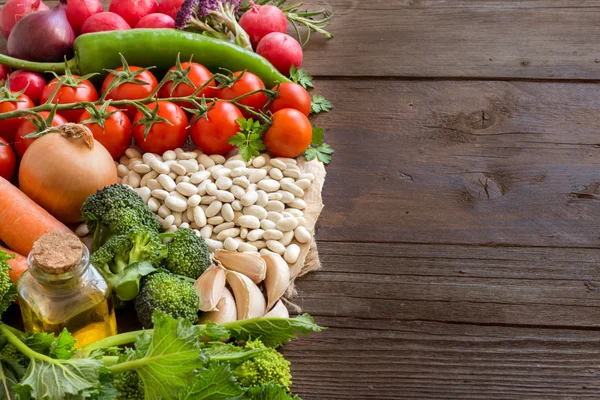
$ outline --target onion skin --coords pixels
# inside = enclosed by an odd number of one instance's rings
[[[66,124],[56,128],[33,142],[23,157],[19,170],[19,181],[20,189],[34,201],[63,223],[67,224],[76,223],[82,221],[81,208],[84,201],[98,190],[117,182],[117,171],[110,153],[98,142],[94,140],[91,132],[87,127],[76,124]]]
[[[60,2],[55,8],[49,10],[39,11],[29,14],[18,21],[10,33],[7,44],[7,51],[10,56],[36,62],[47,62],[60,61],[72,51],[75,35],[66,17],[66,6]]]

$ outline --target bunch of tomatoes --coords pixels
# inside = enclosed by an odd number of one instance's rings
[[[181,63],[181,69],[188,70],[187,77],[193,86],[185,82],[174,85],[173,81],[166,82],[158,91],[156,101],[146,104],[160,121],[151,124],[148,131],[143,123],[148,116],[133,106],[116,107],[108,106],[103,126],[92,118],[90,112],[84,109],[58,110],[51,121],[47,120],[47,126],[56,126],[70,122],[84,124],[92,131],[94,138],[106,148],[114,159],[121,157],[132,143],[132,138],[143,151],[160,154],[184,146],[189,136],[196,147],[208,154],[226,154],[235,148],[229,142],[230,138],[240,131],[239,119],[253,117],[246,109],[238,107],[229,101],[266,87],[258,76],[247,71],[234,73],[232,83],[228,85],[208,84],[198,95],[210,99],[207,113],[190,124],[192,114],[184,109],[195,108],[186,102],[175,103],[164,99],[188,97],[213,77],[211,72],[200,64],[192,62]],[[280,94],[271,102],[265,93],[260,92],[241,98],[237,102],[256,111],[269,111],[272,115],[272,120],[263,137],[267,150],[276,156],[295,157],[303,153],[310,144],[312,137],[312,127],[308,119],[311,107],[311,96],[302,86],[291,82],[285,82],[275,87]],[[64,104],[82,102],[97,102],[101,96],[90,80],[82,80],[76,75],[71,76],[78,81],[76,85],[62,85],[56,90],[60,76],[43,85],[39,85],[40,74],[18,71],[31,81],[24,85],[25,91],[13,101],[0,101],[0,113],[30,108],[45,103],[53,96],[51,103]],[[14,175],[17,158],[11,146],[21,158],[35,138],[25,138],[30,134],[39,131],[39,124],[34,123],[34,115],[21,118],[0,120],[0,176],[9,179]],[[124,82],[113,88],[105,96],[106,101],[147,99],[155,90],[159,84],[153,73],[138,66],[128,66],[130,72],[137,72],[136,79],[145,83]],[[100,86],[104,94],[115,77],[111,72]],[[38,113],[45,120],[49,118],[50,112],[43,111]],[[122,71],[122,66],[114,71]]]

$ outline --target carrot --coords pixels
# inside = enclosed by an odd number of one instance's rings
[[[16,187],[0,176],[0,240],[16,252],[23,255],[29,254],[35,241],[41,236],[47,233],[55,231],[71,232],[66,226],[57,220],[41,207],[34,202]]]
[[[7,261],[12,270],[9,271],[9,275],[12,281],[16,284],[20,277],[28,268],[27,258],[15,252],[4,247],[0,246],[0,250],[4,251],[10,255],[14,254],[16,257]]]

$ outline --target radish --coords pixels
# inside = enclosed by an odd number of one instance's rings
[[[81,34],[104,31],[123,30],[127,30],[132,28],[129,25],[122,17],[117,14],[110,12],[101,12],[93,15],[86,20],[81,29]]]
[[[287,20],[285,14],[278,7],[271,5],[260,6],[251,1],[251,9],[242,15],[239,21],[240,26],[248,33],[253,47],[256,48],[261,39],[269,33],[278,32],[285,33],[287,29]]]
[[[109,7],[109,11],[120,15],[131,27],[135,27],[139,20],[145,16],[157,12],[157,5],[156,0],[112,0]]]
[[[36,11],[48,10],[49,8],[40,0],[8,0],[0,11],[0,28],[4,37],[8,38],[11,31],[14,26],[20,19],[29,14]]]
[[[135,27],[136,28],[175,28],[175,23],[174,19],[167,15],[159,13],[154,13],[146,16],[139,20]]]
[[[25,89],[24,94],[28,96],[35,104],[38,104],[46,83],[44,78],[38,73],[20,70],[16,70],[9,75],[9,80],[10,90],[16,92]]]
[[[256,49],[256,53],[267,59],[277,69],[284,75],[289,76],[291,66],[300,67],[303,60],[303,53],[301,45],[292,37],[284,33],[274,32],[265,36],[259,43]]]
[[[183,4],[184,0],[161,0],[158,6],[158,12],[169,16],[175,20],[177,13]]]
[[[82,27],[86,20],[93,15],[102,12],[103,8],[101,2],[98,0],[69,0],[67,3],[67,7],[66,11],[68,20],[72,27],[76,35],[79,35]]]

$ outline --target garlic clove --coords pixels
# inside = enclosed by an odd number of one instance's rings
[[[201,320],[202,324],[207,321],[211,321],[215,323],[224,323],[237,321],[237,314],[236,303],[234,298],[231,292],[226,288],[223,290],[223,295],[217,304],[217,310],[206,313]]]
[[[287,262],[278,254],[273,253],[269,254],[263,254],[261,257],[265,260],[267,268],[266,276],[264,284],[266,289],[268,302],[266,310],[271,309],[284,293],[290,284],[290,270]]]
[[[288,310],[281,299],[275,305],[268,313],[263,316],[266,318],[289,318],[289,314]]]
[[[226,269],[219,265],[212,265],[195,281],[194,286],[200,298],[200,304],[199,309],[202,311],[217,311],[217,304],[222,297],[225,289],[226,275]]]
[[[257,254],[241,253],[219,249],[214,252],[214,258],[223,264],[223,266],[229,270],[235,271],[243,274],[250,278],[253,282],[258,284],[264,280],[266,276],[266,262]]]
[[[227,271],[226,275],[226,279],[234,294],[236,304],[238,321],[239,320],[262,317],[265,313],[266,303],[265,299],[261,291],[255,283],[249,278],[243,274],[233,271]]]

